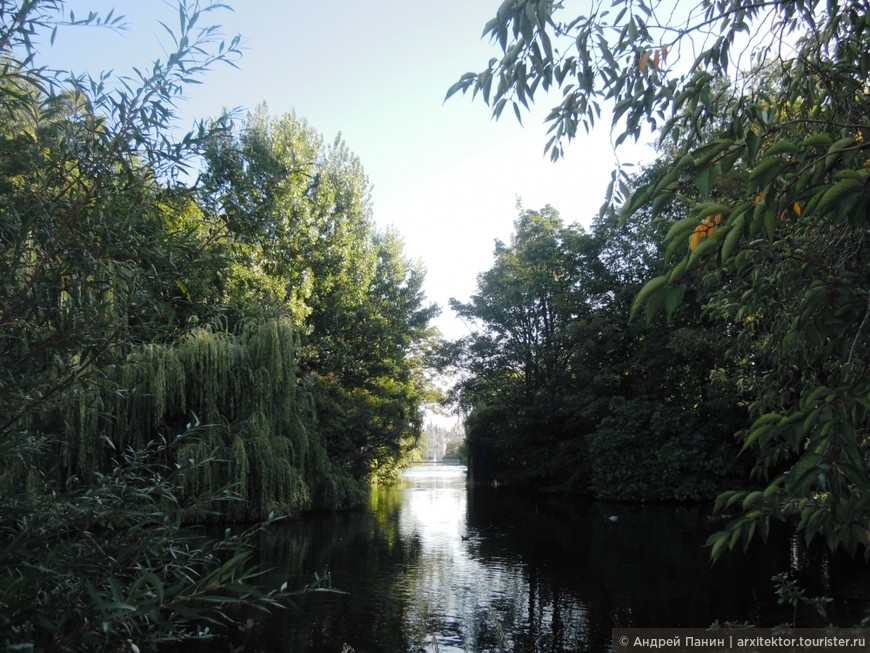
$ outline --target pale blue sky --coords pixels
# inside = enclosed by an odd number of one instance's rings
[[[494,239],[509,239],[519,196],[526,208],[556,207],[566,221],[588,225],[601,204],[613,163],[607,130],[575,141],[565,159],[553,165],[543,154],[546,129],[541,123],[550,103],[542,102],[521,128],[509,110],[496,124],[484,103],[459,96],[443,104],[446,89],[465,71],[481,69],[498,48],[480,38],[484,24],[495,14],[499,0],[228,0],[235,12],[214,14],[228,35],[241,34],[247,49],[237,71],[225,65],[211,72],[200,86],[190,87],[190,97],[181,107],[186,122],[219,114],[224,107],[252,108],[264,100],[273,116],[292,109],[331,141],[339,131],[363,165],[371,182],[375,222],[382,226],[393,225],[404,237],[407,255],[422,260],[427,270],[427,296],[444,308],[437,324],[448,338],[461,336],[466,331],[446,307],[449,296],[465,300],[474,290],[477,275],[491,266]],[[125,33],[77,29],[61,31],[49,56],[72,70],[95,72],[109,68],[123,74],[132,65],[145,65],[162,54],[161,41],[166,39],[157,19],[176,25],[175,5],[158,0],[73,0],[66,5],[78,14],[114,7],[126,16],[131,28]]]

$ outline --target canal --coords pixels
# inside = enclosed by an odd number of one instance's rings
[[[265,579],[268,584],[301,587],[315,583],[322,589],[301,594],[292,606],[270,616],[256,617],[249,632],[235,634],[232,645],[244,650],[273,653],[490,652],[530,652],[609,651],[612,627],[705,627],[716,621],[770,626],[793,621],[793,608],[779,604],[771,576],[786,571],[801,582],[808,596],[819,594],[834,598],[826,620],[802,604],[797,611],[797,626],[822,625],[831,619],[839,625],[855,625],[863,616],[868,576],[863,560],[832,558],[816,548],[809,550],[785,527],[774,531],[767,543],[711,564],[704,542],[720,523],[710,520],[705,507],[637,506],[517,495],[502,488],[467,488],[465,467],[433,464],[411,467],[400,486],[373,491],[369,510],[315,515],[274,527],[260,540],[260,563],[272,569]]]

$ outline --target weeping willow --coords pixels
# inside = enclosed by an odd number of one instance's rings
[[[289,318],[253,324],[234,334],[199,327],[174,344],[150,344],[139,347],[115,365],[69,392],[66,398],[41,417],[41,429],[60,434],[57,456],[62,476],[87,479],[107,466],[116,452],[126,447],[140,448],[157,437],[171,439],[187,433],[174,462],[190,470],[184,482],[191,520],[246,521],[263,519],[272,513],[290,516],[314,507],[337,508],[357,503],[362,497],[361,486],[330,462],[323,442],[313,426],[310,397],[301,389],[296,362],[297,336]],[[201,501],[230,487],[235,499],[218,504]],[[192,462],[210,461],[203,465],[188,465]]]

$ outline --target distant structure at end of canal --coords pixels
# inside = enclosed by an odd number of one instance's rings
[[[424,460],[431,462],[441,462],[445,460],[458,460],[460,448],[465,439],[464,427],[458,419],[453,425],[438,425],[429,421],[424,427],[425,448],[421,447]]]

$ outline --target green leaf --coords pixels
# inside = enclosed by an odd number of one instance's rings
[[[824,148],[826,149],[830,147],[832,143],[832,138],[827,133],[818,133],[816,134],[812,134],[808,136],[802,141],[801,146],[805,148]]]
[[[730,490],[721,493],[717,496],[714,502],[713,512],[718,513],[722,511],[725,507],[728,500],[736,493]]]
[[[846,178],[828,188],[821,196],[813,211],[819,215],[823,215],[844,201],[847,196],[863,192],[864,188],[864,184],[856,178]]]
[[[753,130],[749,130],[745,136],[745,140],[747,151],[747,161],[752,162],[755,158],[758,149],[759,141],[758,135]]]
[[[766,157],[755,167],[749,177],[749,182],[751,186],[757,189],[765,187],[777,176],[784,166],[782,160],[776,157]]]
[[[712,172],[710,168],[704,168],[696,176],[694,181],[700,192],[703,197],[709,197],[711,189],[712,176]]]
[[[673,284],[679,282],[682,276],[685,272],[688,266],[689,260],[689,256],[685,256],[673,267],[668,276],[669,283]]]
[[[465,93],[472,84],[477,80],[478,76],[477,74],[468,72],[462,75],[459,80],[449,87],[444,99],[445,102],[458,91]]]
[[[496,13],[496,20],[499,26],[503,26],[506,24],[515,4],[515,0],[504,0],[499,6]]]
[[[791,154],[799,151],[798,145],[788,140],[781,140],[776,142],[765,150],[765,156],[774,156],[782,154]]]
[[[707,255],[707,250],[718,248],[719,241],[722,237],[722,230],[717,230],[711,235],[701,239],[697,246],[689,255],[688,268],[691,268],[700,263]]]
[[[712,543],[712,547],[710,555],[712,560],[715,561],[719,559],[728,546],[728,534],[725,532],[719,532],[708,538],[708,545]]]
[[[764,212],[764,219],[763,223],[766,237],[771,242],[775,239],[777,223],[779,219],[778,215],[773,209],[769,209]]]
[[[803,496],[807,493],[808,489],[817,483],[820,469],[818,465],[821,459],[821,455],[813,451],[804,454],[792,468],[786,478],[786,488],[792,496]]]
[[[154,590],[157,596],[160,605],[164,604],[165,598],[164,585],[160,578],[153,573],[147,570],[143,570],[141,573],[148,583]]]
[[[667,242],[676,239],[689,233],[691,233],[698,224],[700,220],[694,215],[681,219],[673,223],[665,236],[664,241]]]
[[[724,152],[730,147],[734,145],[734,141],[730,139],[715,139],[714,141],[696,149],[692,153],[694,160],[694,165],[698,168],[705,168],[709,165],[711,161]]]
[[[743,149],[739,147],[732,147],[729,152],[722,157],[719,162],[720,170],[720,175],[726,175],[729,173],[736,162],[740,157],[743,151]]]
[[[692,210],[697,223],[709,216],[718,215],[727,216],[731,211],[731,206],[715,202],[708,202],[696,205]]]
[[[781,490],[780,486],[778,482],[773,482],[763,491],[763,495],[764,499],[769,499],[775,495]]]
[[[722,261],[724,262],[730,259],[736,245],[743,235],[743,228],[745,219],[745,215],[742,211],[734,215],[729,219],[729,227],[728,232],[725,236],[721,250],[720,256]]]
[[[687,153],[680,158],[675,165],[673,169],[674,171],[678,171],[682,170],[686,168],[693,167],[695,163],[695,159],[693,153]]]
[[[745,524],[741,531],[742,548],[744,552],[748,550],[756,531],[757,525],[760,520],[762,521],[765,519],[763,516],[758,519],[754,519]]]
[[[646,304],[653,297],[660,294],[662,290],[667,284],[669,275],[666,274],[655,277],[646,283],[638,293],[631,307],[629,319],[633,320],[640,308]]]
[[[176,285],[188,301],[192,301],[191,295],[186,285],[180,280],[176,278],[175,283]]]
[[[620,224],[624,224],[639,208],[647,203],[652,192],[653,188],[653,184],[647,184],[637,189],[632,193],[620,212],[619,220]]]
[[[759,537],[761,538],[762,542],[766,542],[769,534],[770,519],[766,518],[759,519]]]
[[[654,217],[660,215],[665,208],[673,199],[673,192],[661,191],[656,192],[654,188],[654,198],[651,209],[651,212]]]
[[[831,389],[825,385],[821,385],[814,388],[800,400],[800,404],[803,410],[815,407],[817,403],[830,394],[831,394]],[[815,290],[824,294],[826,291],[824,287],[819,287]]]
[[[672,317],[675,310],[681,303],[686,290],[686,284],[682,284],[678,286],[667,286],[664,295],[664,302],[665,312],[668,323],[671,323]]]
[[[744,499],[742,503],[742,507],[745,512],[756,507],[756,505],[760,503],[764,496],[764,493],[761,491],[753,491],[748,494]]]

